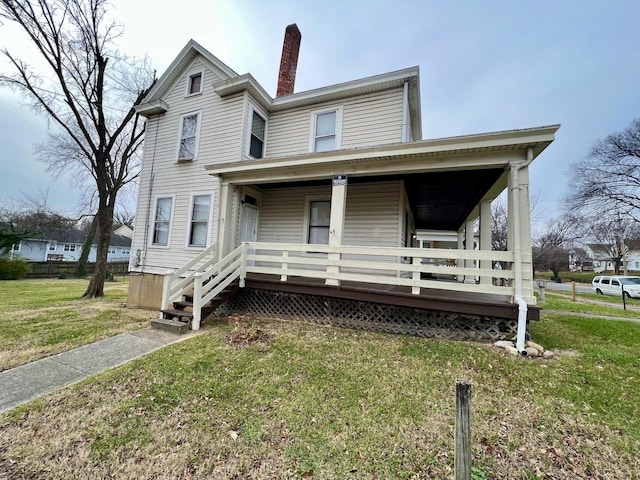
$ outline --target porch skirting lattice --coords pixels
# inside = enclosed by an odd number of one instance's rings
[[[243,288],[238,291],[227,303],[216,310],[212,315],[219,316],[234,314],[251,315],[261,318],[277,318],[285,320],[299,320],[321,324],[372,331],[461,340],[477,340],[492,341],[513,337],[517,330],[517,320],[480,315],[447,312],[314,295]]]

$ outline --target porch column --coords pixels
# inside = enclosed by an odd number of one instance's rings
[[[218,244],[216,250],[217,260],[221,259],[232,250],[232,235],[234,230],[233,213],[233,204],[234,190],[233,186],[227,182],[222,182],[220,192],[220,216],[218,226]]]
[[[465,250],[470,251],[474,250],[474,220],[468,220],[465,225],[465,244],[466,242]],[[475,283],[475,276],[473,275],[466,274],[464,278],[464,283]],[[466,259],[464,262],[465,268],[474,268],[474,261],[471,259]]]
[[[485,251],[491,251],[492,249],[491,212],[491,201],[483,200],[480,204],[480,250]],[[492,285],[492,277],[485,275],[480,275],[480,285]],[[481,260],[480,265],[481,269],[492,269],[492,260]]]
[[[460,228],[457,232],[457,251],[464,250],[464,232],[463,228]],[[460,259],[456,259],[456,267],[460,268],[464,265],[464,261]],[[456,277],[457,281],[462,282],[464,281],[464,275],[457,275]]]
[[[521,269],[522,267],[522,297],[530,304],[535,304],[533,284],[532,249],[531,230],[530,205],[529,180],[529,171],[528,167],[524,167],[520,171],[518,176],[519,180],[519,213],[520,235],[522,258]]]
[[[346,205],[347,186],[345,176],[345,181],[338,181],[334,178],[332,189],[330,217],[329,234],[329,241],[328,243],[330,247],[340,247],[342,243]],[[341,258],[340,253],[329,253],[328,258],[329,262],[339,263]],[[338,275],[340,266],[336,265],[327,267],[327,275]],[[328,285],[336,286],[340,285],[340,281],[336,279],[327,278],[325,282]]]

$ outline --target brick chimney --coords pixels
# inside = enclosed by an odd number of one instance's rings
[[[289,95],[294,92],[295,80],[298,59],[301,41],[301,34],[296,24],[291,24],[286,27],[283,45],[280,68],[279,72],[276,97]]]

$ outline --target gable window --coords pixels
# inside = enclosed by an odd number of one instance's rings
[[[187,95],[192,95],[202,93],[203,81],[203,73],[204,72],[200,71],[189,75],[187,83]]]
[[[192,199],[190,225],[188,246],[206,247],[209,231],[209,225],[211,198],[211,195],[194,195]]]
[[[329,240],[330,210],[330,200],[310,200],[308,206],[308,220],[307,243],[312,244],[328,244]]]
[[[257,159],[263,158],[264,152],[264,144],[266,125],[266,120],[254,111],[253,110],[249,151],[250,156]]]
[[[172,197],[162,197],[157,199],[152,241],[152,245],[167,246],[169,241],[169,231],[173,199]]]
[[[313,121],[311,149],[314,152],[322,152],[340,149],[340,141],[341,119],[342,110],[339,108],[313,113]]]
[[[64,247],[64,251],[67,252],[75,252],[76,250],[76,245],[74,244],[65,244]]]
[[[178,152],[178,161],[183,161],[192,160],[197,156],[197,151],[200,117],[200,113],[193,113],[191,114],[183,115],[181,119],[180,132],[180,138]]]

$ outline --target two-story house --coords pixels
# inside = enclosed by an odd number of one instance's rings
[[[414,67],[302,92],[293,92],[301,34],[294,24],[286,30],[276,97],[271,97],[250,74],[239,75],[196,42],[190,40],[137,109],[147,120],[145,146],[131,260],[130,306],[163,307],[169,320],[187,320],[193,329],[199,328],[203,305],[213,299],[228,298],[226,309],[290,318],[299,317],[329,323],[428,335],[481,336],[495,337],[517,332],[523,346],[527,320],[539,318],[533,292],[529,208],[529,164],[553,141],[558,125],[422,141],[419,67]],[[507,187],[509,202],[509,252],[491,252],[490,204]],[[417,230],[457,232],[458,249],[416,248]],[[184,294],[192,295],[193,313],[177,314],[188,302],[180,302]],[[494,277],[509,279],[505,286],[495,286]],[[493,265],[498,263],[509,266],[496,274]]]

